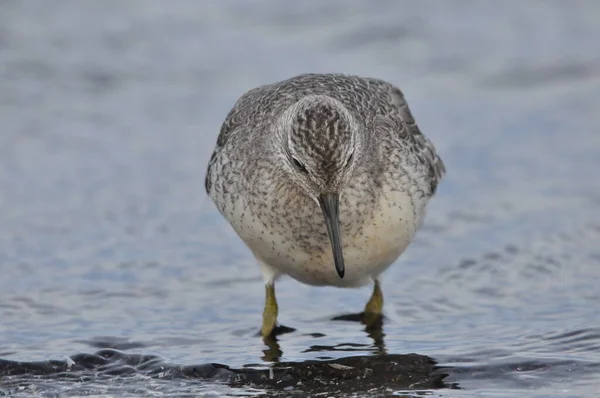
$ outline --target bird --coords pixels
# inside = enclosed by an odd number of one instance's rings
[[[260,333],[264,339],[274,335],[277,324],[278,306],[275,294],[275,283],[283,274],[307,285],[349,288],[373,284],[373,292],[363,311],[363,322],[369,327],[382,320],[383,296],[380,282],[382,273],[401,256],[422,224],[428,201],[434,195],[446,169],[432,142],[419,130],[400,88],[383,80],[340,73],[307,73],[251,89],[239,97],[223,122],[206,170],[205,189],[219,211],[254,255],[262,273],[265,285],[265,302]]]

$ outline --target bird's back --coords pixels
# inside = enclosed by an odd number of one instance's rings
[[[427,196],[433,195],[441,178],[445,172],[445,167],[441,159],[437,154],[433,145],[421,132],[414,119],[400,89],[382,80],[342,74],[304,74],[286,80],[254,88],[241,96],[230,111],[222,125],[215,149],[210,160],[205,183],[207,192],[211,191],[211,167],[221,150],[229,140],[250,139],[247,135],[259,135],[267,131],[281,113],[291,105],[308,95],[325,95],[341,102],[364,128],[373,134],[390,134],[389,151],[394,151],[396,145],[411,154],[416,167],[425,168],[429,186]]]

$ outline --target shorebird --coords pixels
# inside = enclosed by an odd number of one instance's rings
[[[275,281],[282,275],[287,275],[303,283],[317,286],[358,287],[374,282],[373,293],[364,310],[364,323],[369,327],[381,319],[383,304],[380,276],[404,251],[422,223],[428,201],[434,194],[446,168],[433,145],[419,130],[400,89],[382,80],[341,74],[304,74],[286,80],[254,88],[241,96],[230,111],[222,125],[206,174],[205,187],[218,209],[255,256],[264,277],[266,296],[261,333],[265,338],[272,334],[277,322],[278,307],[275,295]]]

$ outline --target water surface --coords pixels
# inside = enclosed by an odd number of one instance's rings
[[[386,361],[408,366],[410,352],[434,362],[414,365],[440,383],[398,387],[390,380],[404,370],[383,374],[375,391],[356,383],[357,395],[428,394],[433,396],[562,397],[596,396],[600,388],[600,193],[600,58],[597,47],[600,30],[600,5],[583,0],[575,7],[563,2],[485,2],[307,1],[300,3],[226,1],[216,2],[109,1],[93,2],[63,1],[0,2],[0,359],[0,396],[177,396],[277,394],[302,396],[303,385],[252,385],[234,382],[233,371],[266,371],[278,361],[293,369],[305,369],[307,361],[358,361],[366,355],[369,366]],[[371,289],[347,290],[308,287],[287,279],[277,285],[281,322],[297,331],[281,336],[276,347],[265,346],[257,336],[264,295],[262,279],[250,253],[206,197],[203,186],[205,168],[222,121],[237,97],[251,87],[306,72],[345,72],[384,78],[402,87],[421,129],[434,141],[449,170],[432,204],[424,227],[403,257],[384,276],[386,321],[380,334],[367,333],[359,323],[332,321],[335,316],[361,310]]]

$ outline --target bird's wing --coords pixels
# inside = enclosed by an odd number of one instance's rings
[[[231,137],[251,130],[250,129],[257,105],[257,101],[263,97],[264,90],[269,86],[260,86],[249,91],[242,95],[237,101],[226,117],[221,127],[214,150],[209,161],[205,178],[205,189],[209,195],[212,187],[211,178],[211,171],[214,164],[222,149]]]
[[[389,129],[397,134],[398,141],[408,151],[413,154],[418,162],[425,166],[429,180],[431,196],[435,193],[439,182],[442,178],[446,171],[444,163],[437,153],[433,144],[420,130],[414,119],[402,92],[400,89],[386,82],[375,79],[369,79],[370,85],[375,85],[382,97],[382,101],[378,101],[379,105],[376,118],[379,125],[383,128]]]

